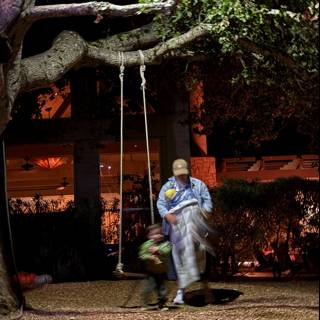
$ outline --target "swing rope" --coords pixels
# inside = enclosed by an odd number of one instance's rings
[[[124,111],[123,113],[124,96],[123,92],[124,84],[124,69],[125,69],[123,52],[119,52],[119,67],[120,71],[119,75],[120,81],[120,143],[120,200],[119,207],[120,205],[119,214],[119,249],[118,262],[116,268],[115,273],[122,275],[124,275],[122,259],[122,242],[123,208],[123,119]],[[141,85],[143,101],[144,115],[145,129],[146,141],[147,163],[148,172],[149,192],[150,201],[151,223],[154,224],[154,214],[153,201],[152,184],[151,167],[150,160],[149,139],[147,118],[146,97],[145,93],[146,87],[146,80],[144,74],[146,67],[144,63],[144,55],[140,49],[139,52],[141,62],[140,69]]]
[[[119,52],[119,56],[120,72],[119,76],[120,80],[120,98],[121,102],[120,107],[120,202],[119,207],[120,205],[119,216],[119,248],[118,263],[116,267],[116,272],[123,274],[122,251],[122,231],[123,209],[123,98],[124,68],[125,70],[124,61],[124,57],[123,52]]]
[[[144,74],[144,73],[146,69],[144,62],[144,57],[143,53],[140,49],[139,52],[141,62],[140,69],[141,85],[143,100],[144,116],[145,128],[146,142],[147,160],[148,174],[149,190],[150,206],[151,220],[151,224],[154,224],[154,213],[153,202],[152,183],[151,169],[150,158],[149,141],[148,126],[147,117],[146,98],[145,94],[146,84],[146,80]]]

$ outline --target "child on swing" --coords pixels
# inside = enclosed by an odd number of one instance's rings
[[[139,257],[145,264],[147,275],[144,285],[142,296],[144,308],[148,307],[149,298],[150,294],[156,289],[158,296],[158,305],[161,310],[168,310],[165,306],[167,299],[167,289],[165,284],[167,267],[167,262],[169,255],[171,251],[171,246],[168,241],[164,241],[164,237],[162,233],[162,228],[160,224],[155,224],[148,227],[147,232],[147,236],[148,240],[142,244],[139,250]]]

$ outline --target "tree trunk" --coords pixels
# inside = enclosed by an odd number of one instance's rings
[[[0,234],[0,318],[4,319],[8,318],[13,319],[21,314],[21,308],[23,304],[23,297],[17,281],[14,281],[14,276],[16,276],[16,271],[11,239],[8,216],[6,185],[6,172],[4,146],[3,142],[1,139],[0,158]]]

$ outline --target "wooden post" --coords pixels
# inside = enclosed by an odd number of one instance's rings
[[[78,240],[87,239],[83,242],[84,262],[87,279],[98,279],[101,275],[101,264],[102,255],[101,232],[100,181],[100,165],[99,142],[93,133],[87,131],[87,135],[83,136],[79,139],[75,136],[74,145],[74,198],[76,209],[79,213],[78,215],[82,217],[82,222],[81,229],[83,233]],[[84,68],[74,73],[71,79],[71,96],[72,118],[76,121],[96,121],[95,113],[97,102],[96,69]],[[77,129],[81,132],[81,127]]]

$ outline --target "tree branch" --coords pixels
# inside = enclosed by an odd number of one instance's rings
[[[44,87],[62,77],[68,71],[76,66],[89,65],[100,65],[119,66],[119,52],[114,50],[102,50],[94,43],[88,43],[77,33],[70,31],[63,31],[55,40],[52,47],[47,51],[41,54],[31,57],[23,59],[21,63],[21,92],[28,91],[37,88]],[[142,51],[145,59],[145,64],[160,64],[165,59],[175,58],[179,56],[185,57],[193,55],[193,52],[178,51],[184,46],[198,38],[208,34],[211,26],[202,24],[179,36],[171,39],[152,48]],[[140,66],[140,56],[138,51],[125,51],[124,56],[125,67]]]
[[[278,9],[272,9],[266,13],[272,16],[282,15],[285,14],[292,19],[298,22],[302,22],[300,21],[303,20],[307,19],[307,15],[304,11],[304,13],[298,13],[290,11],[282,11]],[[317,12],[313,14],[313,16],[312,17],[310,12],[311,10],[312,9],[308,8],[308,12],[310,13],[310,17],[308,18],[310,21],[314,21],[318,20],[318,14]]]
[[[110,16],[127,17],[137,15],[144,13],[148,14],[153,13],[163,12],[167,14],[171,11],[177,2],[177,0],[168,0],[147,4],[142,4],[118,5],[112,4],[108,2],[99,2],[95,1],[84,3],[62,4],[52,5],[36,6],[32,7],[27,11],[25,12],[25,16],[29,19],[36,20],[59,17],[99,15]]]
[[[236,36],[235,40],[238,45],[243,48],[253,53],[266,57],[271,56],[276,60],[282,64],[293,70],[298,69],[299,67],[297,63],[287,54],[277,49],[273,48],[264,48],[258,45],[252,41],[246,38],[237,38]]]
[[[92,46],[95,46],[101,50],[129,51],[146,48],[156,44],[161,40],[161,35],[156,31],[153,23],[142,26],[142,27],[135,29],[112,36],[105,39],[98,40],[92,43]]]
[[[43,53],[27,58],[21,60],[21,85],[20,92],[31,90],[31,89],[44,87],[60,78],[68,71],[83,59],[84,56],[87,49],[87,45],[85,41],[78,33],[71,31],[64,31],[55,39],[51,48]]]
[[[10,27],[19,15],[22,9],[23,2],[22,0],[18,0],[14,2],[7,0],[1,0],[0,21],[0,33],[4,32],[5,31]]]
[[[210,34],[211,28],[212,30],[212,25],[208,24],[199,24],[199,25],[191,29],[185,33],[179,36],[173,38],[157,46],[153,49],[150,50],[156,50],[155,54],[159,56],[167,54],[171,51],[177,49],[179,49],[195,40],[207,35]]]
[[[173,51],[183,48],[187,44],[197,39],[210,33],[211,25],[202,24],[193,28],[187,32],[179,36],[173,38],[152,48],[143,51],[145,63],[150,65],[153,64],[160,64],[163,59],[168,59],[180,56],[186,57],[184,53],[177,54]],[[89,45],[88,50],[87,57],[96,63],[117,66],[119,65],[119,59],[118,52],[112,51],[106,51],[98,50],[95,46]],[[130,52],[124,52],[125,65],[129,67],[136,66],[140,65],[140,56],[138,51],[134,51]]]

